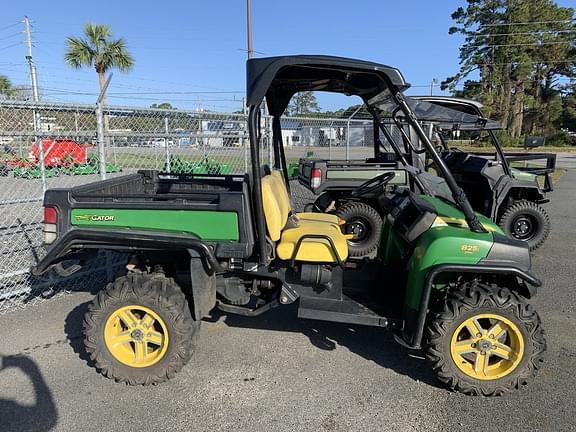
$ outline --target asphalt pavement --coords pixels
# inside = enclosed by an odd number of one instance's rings
[[[564,152],[562,153],[557,153],[557,159],[556,163],[557,167],[571,169],[576,169],[576,153]]]
[[[472,397],[448,391],[439,385],[420,354],[406,351],[393,342],[386,332],[379,329],[296,319],[294,307],[279,308],[255,319],[217,314],[203,322],[198,350],[190,363],[172,381],[153,387],[130,387],[112,382],[95,372],[82,348],[81,319],[92,294],[77,291],[0,317],[0,431],[111,431],[115,430],[170,431],[442,431],[474,430],[507,431],[575,431],[576,397],[576,269],[575,263],[576,227],[576,170],[566,173],[548,206],[553,226],[549,240],[533,255],[534,271],[545,283],[534,300],[547,332],[548,352],[545,365],[536,379],[512,394],[494,398]]]

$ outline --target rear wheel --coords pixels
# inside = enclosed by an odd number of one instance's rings
[[[548,215],[544,209],[536,203],[525,200],[521,200],[515,202],[506,209],[499,220],[499,225],[506,234],[514,238],[528,242],[529,250],[535,250],[543,244],[550,232],[550,220]]]
[[[148,274],[132,273],[117,279],[98,294],[90,305],[84,320],[85,347],[98,369],[107,377],[132,385],[157,384],[173,377],[190,359],[195,347],[200,323],[192,318],[191,312],[185,296],[175,281],[161,273]]]
[[[449,387],[467,394],[491,396],[505,393],[526,384],[536,373],[541,363],[546,344],[539,316],[524,299],[508,289],[475,281],[464,285],[459,290],[448,293],[443,311],[433,315],[428,328],[426,347],[426,353],[438,378]]]
[[[335,213],[338,217],[346,222],[342,228],[345,234],[352,234],[354,237],[348,241],[349,256],[358,257],[368,255],[377,249],[380,239],[382,227],[382,218],[378,212],[368,204],[360,202],[348,202],[339,207]]]

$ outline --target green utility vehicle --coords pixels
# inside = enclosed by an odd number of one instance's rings
[[[505,153],[495,133],[502,128],[499,123],[485,118],[481,104],[467,99],[437,96],[413,97],[415,111],[426,111],[421,117],[429,117],[441,145],[441,156],[469,198],[474,209],[496,221],[507,235],[527,242],[531,250],[535,250],[544,243],[550,232],[550,219],[542,205],[549,201],[545,194],[554,190],[550,176],[555,171],[556,155],[547,153]],[[450,139],[466,137],[490,145],[493,153],[464,151],[448,145]],[[465,122],[470,115],[477,117],[477,123]],[[541,186],[538,180],[540,176],[543,180]],[[455,111],[458,115],[449,115]]]
[[[180,174],[230,174],[231,170],[230,165],[216,161],[217,160],[209,159],[206,154],[200,161],[193,161],[185,159],[179,156],[170,156],[169,163],[165,163],[163,171]]]
[[[169,174],[146,171],[74,188],[47,190],[44,201],[47,255],[32,271],[37,275],[52,269],[64,276],[79,270],[89,255],[100,249],[124,250],[131,254],[124,273],[98,293],[84,319],[85,347],[98,368],[107,377],[133,385],[157,384],[172,377],[192,358],[201,322],[215,307],[226,313],[252,317],[295,302],[300,318],[382,327],[391,331],[402,346],[424,350],[438,379],[451,388],[470,394],[497,395],[521,386],[536,374],[546,345],[539,317],[528,302],[541,282],[532,274],[529,251],[525,243],[508,238],[491,220],[475,213],[401,94],[409,86],[398,69],[370,62],[327,56],[293,56],[254,59],[247,62],[248,129],[250,138],[251,172],[244,175]],[[396,144],[392,144],[418,191],[385,189],[395,174],[385,173],[355,188],[354,196],[375,195],[386,216],[377,258],[360,260],[349,257],[347,242],[334,215],[292,212],[280,120],[292,96],[297,92],[319,90],[361,96],[380,125],[379,100],[393,101],[404,113],[445,179],[440,179],[410,166]],[[265,99],[273,120],[273,167],[261,164],[261,109]]]
[[[482,105],[474,101],[455,97],[423,96],[419,97],[405,97],[406,101],[421,122],[425,122],[428,135],[437,137],[438,151],[450,169],[456,181],[466,194],[474,210],[490,218],[497,223],[507,235],[527,242],[531,250],[535,250],[545,242],[550,230],[550,220],[542,204],[549,202],[545,194],[553,190],[550,174],[555,170],[556,155],[547,153],[504,153],[495,133],[502,126],[497,122],[486,118],[481,110]],[[374,197],[354,198],[351,193],[361,182],[387,171],[396,171],[395,184],[409,186],[401,167],[401,161],[391,152],[385,135],[383,143],[375,126],[374,157],[363,160],[326,160],[308,157],[299,159],[298,181],[318,196],[310,206],[310,210],[333,213],[345,221],[343,231],[354,235],[348,242],[351,256],[365,256],[377,250],[381,235],[382,213]],[[413,165],[423,168],[429,160],[423,147],[409,126],[403,120],[403,115],[394,105],[379,105],[382,111],[391,113],[390,117],[383,119],[391,137],[395,131],[401,137],[402,149],[406,157]],[[457,148],[448,146],[448,139],[452,137],[481,139],[493,148],[493,153],[463,151]],[[539,185],[539,177],[543,178],[543,186]]]

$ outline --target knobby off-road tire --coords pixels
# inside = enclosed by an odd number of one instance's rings
[[[499,220],[498,224],[507,235],[527,242],[530,250],[534,250],[541,246],[545,241],[549,234],[551,225],[549,217],[546,211],[540,206],[533,202],[525,200],[521,200],[515,202],[506,209]]]
[[[174,280],[161,273],[131,273],[117,279],[99,292],[89,307],[84,319],[85,348],[101,373],[107,377],[131,385],[144,385],[157,384],[172,378],[190,359],[194,351],[198,337],[200,322],[193,319],[186,297]]]
[[[382,226],[382,217],[374,208],[367,204],[360,202],[348,202],[339,207],[334,213],[341,219],[347,222],[343,227],[345,234],[351,234],[355,231],[359,231],[359,237],[348,241],[349,255],[353,257],[359,257],[368,255],[377,249],[380,241]]]
[[[448,293],[444,309],[438,313],[432,313],[428,324],[425,345],[426,356],[439,380],[450,388],[466,394],[490,396],[503,394],[524,385],[535,376],[542,362],[546,344],[539,316],[525,299],[508,289],[489,284],[474,281],[462,285],[460,289]],[[504,360],[500,355],[505,352],[505,347],[511,349],[508,360]],[[481,340],[469,330],[468,325],[474,330],[483,332]],[[475,367],[478,363],[480,367],[477,374]],[[486,363],[481,363],[487,360],[488,366],[484,369]],[[499,335],[494,338],[489,335]]]

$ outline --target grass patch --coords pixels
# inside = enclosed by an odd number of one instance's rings
[[[531,148],[526,149],[522,147],[503,147],[504,153],[512,152],[513,153],[521,152],[522,153],[576,153],[576,146],[541,146],[543,147]],[[474,145],[463,144],[455,146],[464,151],[475,152],[488,152],[492,153],[496,151],[493,146],[489,145],[484,146],[480,145]]]
[[[556,168],[554,172],[551,175],[552,182],[554,186],[556,186],[562,177],[567,171],[566,169],[562,168]],[[539,178],[539,182],[542,188],[543,183],[543,179],[541,184],[540,181],[541,183],[541,178]]]

